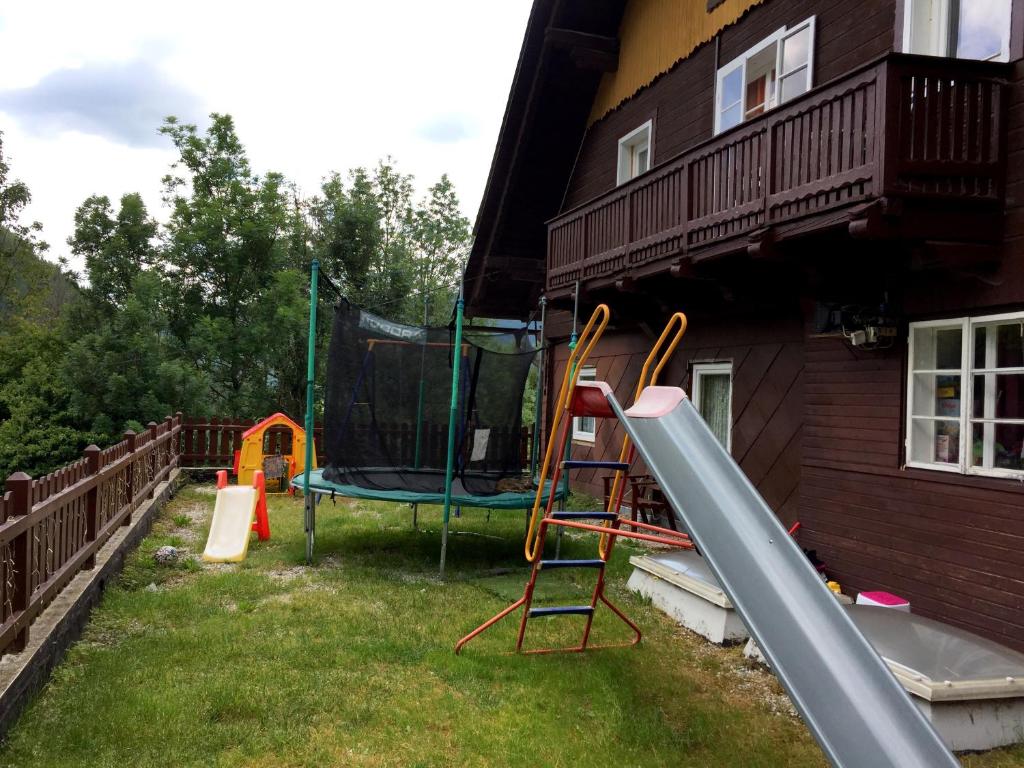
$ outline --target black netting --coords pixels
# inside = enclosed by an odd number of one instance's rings
[[[378,490],[401,490],[432,493],[443,492],[447,454],[454,335],[452,329],[409,326],[390,322],[342,301],[337,308],[329,352],[324,435],[328,461],[323,477],[331,482]],[[526,379],[536,353],[536,338],[523,328],[507,329],[498,321],[488,327],[464,328],[456,424],[455,491],[480,496],[522,489],[525,459],[521,412]]]

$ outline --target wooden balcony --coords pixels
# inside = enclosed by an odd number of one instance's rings
[[[874,211],[882,211],[888,221],[904,210],[920,211],[924,222],[929,212],[941,230],[943,210],[955,212],[944,231],[935,234],[946,239],[963,231],[969,241],[973,228],[961,226],[966,212],[998,212],[1002,209],[1007,64],[891,54],[698,146],[605,195],[548,223],[547,288],[552,295],[564,293],[577,279],[594,288],[623,277],[654,274],[691,258],[695,262],[724,253],[757,249],[797,236],[848,225],[851,234],[865,236]]]

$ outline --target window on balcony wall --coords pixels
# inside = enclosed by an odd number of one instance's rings
[[[727,450],[731,452],[731,434],[732,412],[731,408],[732,388],[732,362],[716,363],[695,363],[692,368],[692,379],[691,394],[693,403],[719,441]]]
[[[904,0],[904,30],[903,51],[912,53],[969,59],[1007,61],[1009,56],[1010,21],[1012,0]]]
[[[623,184],[649,170],[651,164],[653,120],[647,122],[620,139],[618,146],[618,161],[617,184]]]
[[[956,472],[1024,478],[1024,312],[1003,315],[936,321],[911,324],[908,374],[907,465]]]
[[[596,431],[597,427],[596,418],[590,416],[574,417],[573,428],[573,439],[577,441],[593,443],[596,439]],[[578,381],[583,382],[592,382],[597,380],[597,370],[593,367],[585,367],[579,372]]]
[[[783,27],[717,71],[715,132],[719,133],[757,116],[806,92],[812,86],[815,18],[812,17],[790,28]]]

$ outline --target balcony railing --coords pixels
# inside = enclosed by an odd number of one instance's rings
[[[891,54],[698,146],[609,193],[549,222],[547,288],[553,292],[578,280],[604,282],[664,260],[738,250],[770,229],[814,230],[815,226],[835,225],[837,210],[883,197],[941,199],[998,205],[1002,199],[1005,128],[1004,112],[1006,64]]]

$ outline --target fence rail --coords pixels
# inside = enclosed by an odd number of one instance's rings
[[[183,419],[181,445],[181,466],[189,468],[229,468],[233,466],[235,452],[241,450],[243,433],[258,422],[254,420],[223,417],[202,419]],[[380,441],[385,450],[398,461],[412,465],[415,449],[416,424],[398,425],[379,429],[372,439]],[[518,443],[520,458],[524,466],[528,464],[532,442],[532,428],[523,427],[517,432],[500,432],[492,435],[491,439],[496,448],[508,446],[509,441]],[[291,453],[291,430],[284,426],[268,429],[265,435],[265,453],[269,455],[280,454],[285,455]],[[444,455],[447,442],[447,424],[429,427],[422,436],[424,453]],[[322,466],[327,462],[326,445],[323,439],[323,425],[318,423],[314,430],[318,464]],[[370,440],[369,436],[357,439]]]
[[[972,203],[1000,203],[1003,193],[1002,163],[1005,147],[1005,64],[890,54],[696,147],[590,203],[563,214],[549,223],[547,288],[556,292],[576,282],[614,279],[666,257],[699,256],[742,247],[759,232],[886,196]]]
[[[80,571],[94,568],[96,553],[119,527],[130,524],[132,514],[178,466],[182,417],[180,413],[159,424],[151,422],[143,433],[126,432],[123,441],[105,450],[90,445],[81,459],[36,480],[19,471],[8,477],[0,502],[0,654],[23,650],[27,644],[31,622]]]

